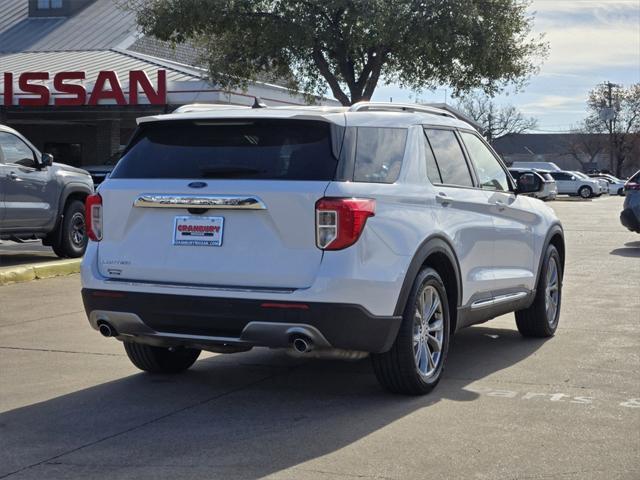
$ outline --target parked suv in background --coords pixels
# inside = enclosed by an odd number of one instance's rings
[[[517,181],[522,174],[529,173],[535,177],[536,187],[540,189],[532,193],[531,196],[547,201],[548,200],[552,200],[556,198],[558,192],[556,183],[552,176],[545,172],[540,172],[536,170],[521,168],[509,168],[509,171],[514,179]]]
[[[640,233],[640,169],[627,181],[624,188],[626,197],[623,206],[623,210],[620,215],[620,220],[623,226],[632,231]]]
[[[9,239],[19,241],[30,238],[42,238],[45,245],[50,245],[59,257],[81,257],[87,245],[84,202],[87,196],[93,193],[93,184],[90,176],[86,171],[62,164],[53,163],[53,157],[48,154],[41,154],[28,140],[15,130],[0,124],[0,239]]]
[[[557,184],[558,194],[566,194],[572,196],[579,196],[585,199],[600,195],[600,184],[594,179],[586,179],[580,178],[571,172],[563,171],[549,171],[549,174],[553,177]]]
[[[187,112],[139,119],[139,128],[113,172],[87,201],[90,242],[82,266],[83,300],[90,324],[104,335],[122,340],[130,360],[143,371],[168,373],[185,370],[195,362],[201,350],[229,353],[260,346],[293,348],[302,354],[316,348],[371,352],[374,371],[382,385],[395,393],[424,394],[440,380],[453,332],[515,310],[517,327],[524,336],[551,337],[558,326],[564,261],[563,229],[552,210],[536,199],[521,194],[535,190],[534,175],[523,174],[517,186],[496,154],[471,126],[438,109],[394,104],[361,103],[351,107],[257,108]]]

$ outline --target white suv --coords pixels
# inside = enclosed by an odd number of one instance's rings
[[[258,346],[292,348],[300,352],[335,349],[370,352],[378,380],[391,391],[413,394],[428,393],[440,380],[453,332],[515,310],[518,329],[524,336],[553,336],[558,324],[565,250],[561,225],[551,209],[538,200],[517,193],[531,193],[536,183],[531,175],[521,174],[517,186],[500,160],[472,127],[441,110],[424,107],[364,103],[348,108],[273,108],[213,109],[144,118],[113,173],[87,202],[90,242],[82,265],[83,301],[92,327],[123,342],[128,356],[137,367],[153,373],[179,372],[191,367],[201,350],[230,353]]]
[[[576,176],[573,172],[565,171],[549,171],[548,173],[553,177],[557,184],[558,194],[566,194],[570,196],[579,196],[585,199],[601,195],[601,188],[599,183],[597,180],[587,177],[586,179]]]

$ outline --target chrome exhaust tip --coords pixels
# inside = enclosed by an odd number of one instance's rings
[[[309,352],[313,349],[313,345],[311,341],[303,336],[298,336],[293,339],[292,345],[294,350],[298,353],[305,353]]]
[[[102,321],[98,323],[98,328],[100,333],[105,337],[110,337],[115,336],[115,331],[106,321]]]

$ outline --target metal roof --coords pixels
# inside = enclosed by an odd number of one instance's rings
[[[9,53],[22,52],[74,50],[105,50],[120,46],[125,46],[135,41],[137,32],[135,13],[118,8],[114,0],[96,0],[85,8],[69,17],[53,17],[29,18],[27,0],[0,0],[0,56]]]
[[[109,50],[105,51],[76,51],[54,52],[32,52],[12,54],[1,57],[2,71],[17,74],[24,72],[50,71],[53,65],[56,71],[86,71],[86,83],[94,83],[100,70],[111,70],[119,72],[123,75],[132,70],[145,70],[152,81],[157,81],[157,69],[164,69],[167,73],[167,81],[182,81],[201,80],[202,76],[196,74],[194,69],[180,68],[162,60],[150,57],[128,54],[122,51]],[[126,77],[120,80],[127,81]]]

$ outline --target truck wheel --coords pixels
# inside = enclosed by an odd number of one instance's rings
[[[83,203],[78,200],[72,200],[65,207],[63,218],[59,226],[60,231],[54,232],[52,238],[51,245],[55,253],[60,257],[76,258],[82,256],[86,250],[87,242],[87,238],[85,220],[85,211]]]
[[[414,395],[421,395],[430,392],[437,384],[441,378],[449,347],[450,320],[446,289],[438,273],[430,268],[425,268],[417,276],[407,303],[398,335],[391,349],[387,352],[371,356],[376,377],[382,386],[391,392]]]
[[[587,186],[582,186],[578,191],[579,196],[585,199],[589,198],[591,197],[593,193],[591,188]]]
[[[515,312],[516,322],[519,332],[525,337],[550,337],[554,335],[558,325],[561,304],[562,284],[562,270],[560,258],[557,250],[553,245],[549,245],[546,252],[543,265],[538,282],[535,299],[531,306],[526,309]]]
[[[130,342],[124,342],[125,350],[130,361],[138,368],[144,371],[152,373],[173,374],[183,372],[194,364],[201,352],[200,350],[181,347],[177,347],[173,349],[158,347]]]

